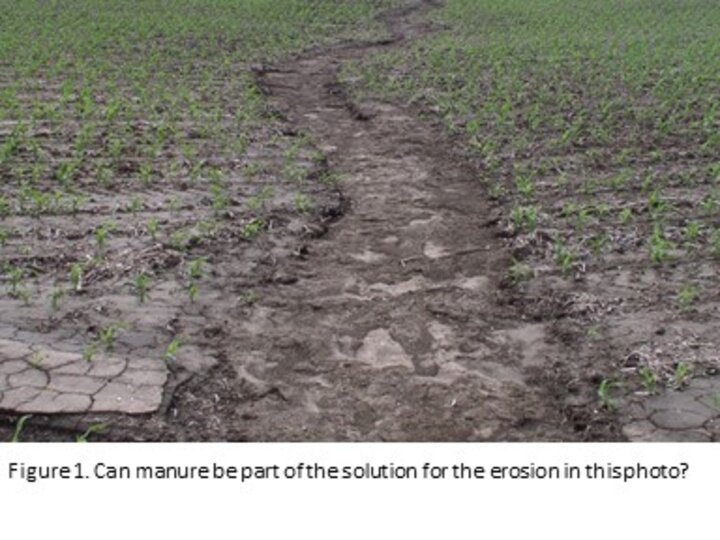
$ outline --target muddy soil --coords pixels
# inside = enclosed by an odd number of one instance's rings
[[[315,210],[299,217],[286,209],[265,215],[266,230],[252,243],[239,234],[205,238],[196,256],[207,256],[213,269],[201,284],[206,292],[191,303],[178,301],[171,293],[184,285],[181,270],[165,278],[142,309],[124,309],[124,320],[131,312],[130,329],[106,362],[84,365],[77,355],[38,369],[38,342],[57,348],[58,326],[42,330],[40,313],[21,323],[4,313],[1,347],[19,357],[4,373],[6,393],[21,387],[46,390],[50,381],[67,410],[42,411],[48,400],[31,391],[11,407],[6,404],[1,435],[6,440],[20,414],[34,414],[23,431],[24,440],[69,440],[93,423],[108,424],[97,440],[392,441],[561,441],[671,438],[688,426],[657,432],[655,424],[643,431],[629,414],[631,398],[618,409],[599,402],[596,389],[609,369],[608,347],[623,347],[616,341],[604,347],[576,339],[586,311],[570,312],[559,292],[540,279],[531,291],[510,286],[507,278],[515,248],[505,233],[502,205],[490,199],[473,162],[441,124],[411,105],[378,99],[355,102],[337,77],[343,63],[405,44],[434,32],[424,17],[438,2],[415,1],[383,15],[391,37],[380,43],[349,42],[304,53],[279,65],[256,67],[257,81],[287,134],[307,136],[324,157],[307,165],[334,182],[319,189]],[[188,344],[176,358],[163,357],[171,336],[182,334]],[[717,437],[717,414],[709,412],[700,427],[704,438]],[[90,399],[78,398],[68,377],[80,370]],[[135,296],[110,297],[99,295],[108,310],[136,302]],[[114,413],[108,404],[119,395],[131,404]],[[686,417],[673,405],[659,404],[676,417]],[[76,318],[90,305],[75,299]],[[705,399],[710,390],[696,389]],[[98,324],[89,321],[84,332]]]

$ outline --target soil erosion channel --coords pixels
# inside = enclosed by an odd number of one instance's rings
[[[328,157],[329,168],[343,178],[343,189],[352,203],[345,217],[312,245],[308,257],[294,262],[289,270],[298,280],[285,287],[264,290],[250,317],[232,336],[237,342],[239,371],[264,399],[242,404],[246,435],[251,440],[528,440],[572,438],[544,391],[528,384],[523,373],[557,354],[547,342],[542,324],[522,324],[494,302],[507,257],[493,233],[489,205],[472,169],[454,155],[441,126],[419,119],[411,109],[391,103],[352,104],[337,81],[341,64],[427,34],[427,24],[412,22],[433,6],[430,2],[418,2],[384,16],[393,38],[382,44],[346,44],[309,54],[261,72],[260,82],[271,102],[299,131],[310,135]]]

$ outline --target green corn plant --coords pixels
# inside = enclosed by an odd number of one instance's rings
[[[607,216],[609,215],[611,211],[611,206],[606,203],[599,203],[595,208],[595,210],[598,216],[602,218]]]
[[[589,223],[591,218],[591,211],[587,208],[581,208],[578,212],[576,216],[576,228],[579,230],[584,230]]]
[[[718,202],[717,197],[715,193],[711,193],[704,199],[701,205],[705,213],[710,214],[714,213],[718,207]]]
[[[199,291],[199,287],[197,283],[193,281],[193,282],[189,283],[187,288],[187,292],[191,303],[194,303],[195,299],[196,298]]]
[[[82,434],[76,436],[76,442],[81,443],[87,443],[91,435],[104,432],[108,428],[107,424],[103,423],[91,424]]]
[[[144,208],[144,203],[139,196],[134,196],[128,205],[128,209],[134,217]]]
[[[41,369],[43,363],[46,359],[46,354],[42,351],[35,351],[31,356],[28,361],[29,364],[36,369]]]
[[[211,186],[212,201],[212,205],[213,209],[217,214],[221,213],[229,207],[231,201],[225,190],[222,185],[218,183]]]
[[[579,209],[577,203],[569,201],[564,204],[561,212],[562,216],[568,218],[576,214]]]
[[[66,189],[72,184],[77,168],[77,164],[73,162],[65,161],[60,164],[56,172],[56,178],[61,185]]]
[[[513,208],[511,215],[511,219],[516,229],[520,230],[523,229],[529,232],[536,230],[538,219],[538,209],[534,206],[527,207],[523,206]]]
[[[310,197],[302,193],[298,193],[295,197],[294,202],[295,208],[298,213],[302,214],[306,214],[311,211],[313,206]]]
[[[80,209],[87,201],[89,197],[77,195],[73,195],[70,199],[70,211],[72,215],[76,215]]]
[[[165,361],[174,361],[176,358],[179,351],[182,346],[182,339],[175,337],[171,342],[166,349],[164,356]]]
[[[598,396],[603,407],[611,410],[615,408],[615,404],[612,398],[612,393],[614,389],[618,387],[618,383],[610,379],[603,379],[600,384],[598,388]]]
[[[95,229],[94,233],[98,250],[100,253],[104,252],[105,247],[110,233],[114,231],[116,227],[114,223],[110,222],[107,222]]]
[[[274,195],[274,191],[272,187],[266,186],[256,195],[252,197],[247,200],[246,205],[250,210],[254,212],[258,212],[264,210],[267,203],[271,200]]]
[[[112,169],[106,167],[102,167],[98,172],[97,177],[99,182],[101,186],[105,188],[109,188],[112,183],[113,173]]]
[[[27,421],[33,416],[31,415],[25,415],[20,417],[16,424],[11,440],[11,442],[15,443],[20,442],[20,437]]]
[[[669,210],[670,206],[662,197],[661,191],[659,189],[655,189],[650,195],[648,201],[648,209],[653,216],[659,216],[665,213]]]
[[[264,221],[260,218],[256,218],[246,224],[242,229],[242,233],[245,238],[252,238],[258,235],[262,229],[264,225]]]
[[[149,219],[146,226],[147,230],[151,237],[153,241],[157,241],[157,236],[159,225],[158,219],[153,217]]]
[[[533,179],[528,175],[518,175],[515,180],[515,184],[518,191],[522,196],[526,198],[530,198],[534,195],[535,189],[535,185]]]
[[[511,281],[515,284],[532,279],[534,276],[534,272],[532,268],[528,265],[521,262],[513,258],[513,262],[509,269],[509,276]]]
[[[22,300],[24,306],[27,307],[31,305],[31,300],[32,296],[30,291],[24,287],[17,290],[16,297]]]
[[[80,292],[82,288],[83,282],[83,273],[84,275],[83,266],[79,263],[72,263],[70,270],[70,281],[73,287],[76,292]]]
[[[94,358],[98,351],[98,345],[96,341],[92,341],[86,345],[83,350],[83,359],[87,362],[91,362]]]
[[[50,297],[51,309],[56,312],[59,308],[60,300],[65,296],[65,290],[61,287],[55,287],[52,292]]]
[[[135,290],[140,304],[144,303],[148,295],[148,292],[151,287],[152,283],[151,278],[144,273],[140,273],[135,277],[134,284]]]
[[[140,168],[140,178],[142,183],[146,186],[150,186],[152,183],[154,171],[152,166],[148,164],[142,164]]]
[[[197,222],[197,229],[200,235],[205,237],[213,235],[216,231],[218,227],[217,222],[210,220],[206,221],[205,220]]]
[[[10,204],[7,199],[7,198],[1,195],[0,196],[0,218],[5,218],[9,216],[10,214]]]
[[[101,328],[97,336],[98,342],[103,345],[106,351],[112,350],[121,330],[125,328],[125,323],[114,323],[102,328]]]
[[[188,269],[188,274],[191,280],[197,280],[201,279],[204,275],[204,266],[207,260],[204,256],[194,260],[189,264]]]
[[[674,244],[665,238],[664,232],[660,224],[655,224],[650,240],[650,244],[649,248],[651,261],[657,265],[663,264],[665,262],[670,258],[670,250],[674,248]]]
[[[24,275],[25,274],[24,269],[18,267],[8,266],[5,268],[5,272],[8,278],[10,285],[10,296],[17,297],[21,288],[21,284],[23,283]]]
[[[601,234],[594,236],[591,240],[591,248],[594,254],[597,255],[601,254],[610,242],[610,240],[607,234]]]
[[[561,240],[557,240],[555,244],[555,258],[556,262],[564,274],[572,270],[574,259],[572,253],[564,244]]]
[[[676,363],[674,374],[674,381],[676,386],[679,387],[683,386],[687,381],[690,376],[691,372],[691,368],[687,363],[683,362]]]
[[[643,386],[648,394],[655,394],[657,387],[657,377],[653,371],[647,367],[642,367],[639,372]]]
[[[699,297],[700,292],[697,286],[690,284],[686,284],[682,286],[677,295],[677,299],[678,305],[680,309],[684,310],[688,309],[691,305],[695,303]]]
[[[179,251],[186,251],[190,244],[191,235],[189,231],[185,230],[178,230],[173,233],[170,238],[170,243],[173,248]]]
[[[685,239],[687,243],[694,244],[699,239],[702,229],[702,224],[696,221],[694,221],[689,223],[685,229],[684,234]]]

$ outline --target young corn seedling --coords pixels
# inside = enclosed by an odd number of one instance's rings
[[[685,241],[689,244],[695,244],[699,238],[702,230],[702,226],[698,221],[693,221],[686,226],[684,233]]]
[[[198,284],[194,281],[193,281],[188,284],[187,291],[189,298],[191,303],[194,303],[196,297],[199,292],[199,288]]]
[[[32,296],[30,291],[24,287],[19,289],[18,289],[16,297],[22,300],[25,307],[31,306],[31,300]]]
[[[697,286],[690,284],[686,284],[682,286],[677,295],[677,303],[681,310],[685,310],[689,309],[691,305],[695,303],[699,297],[700,292]]]
[[[655,224],[650,240],[650,246],[649,248],[651,261],[656,265],[660,265],[667,261],[670,257],[670,250],[674,248],[673,243],[666,239],[661,224]]]
[[[639,372],[643,386],[646,392],[651,395],[655,394],[657,387],[657,377],[653,371],[647,367],[642,367]]]
[[[52,311],[58,311],[61,299],[65,296],[65,290],[61,287],[55,287],[52,292],[50,298],[50,302]]]
[[[515,284],[532,279],[534,276],[534,272],[532,268],[528,265],[514,259],[509,271],[509,276],[511,281]]]
[[[523,175],[519,175],[515,180],[516,187],[519,193],[524,197],[528,199],[534,195],[535,189],[535,185],[533,179],[529,176]]]
[[[104,432],[107,428],[107,424],[100,423],[90,425],[82,434],[76,436],[76,442],[81,443],[87,443],[91,435]]]
[[[33,353],[28,361],[29,364],[36,369],[41,369],[43,363],[46,359],[46,354],[42,351],[38,350]]]
[[[244,226],[242,230],[242,233],[245,238],[252,238],[258,235],[262,229],[264,225],[264,221],[260,218],[256,218],[251,221]]]
[[[711,193],[704,199],[701,205],[705,213],[710,214],[714,213],[718,207],[718,202],[717,197],[715,193]]]
[[[149,219],[146,226],[147,230],[151,237],[153,241],[157,241],[157,236],[159,225],[158,219],[153,217]]]
[[[265,210],[267,202],[271,200],[274,194],[273,188],[269,186],[265,186],[260,192],[260,193],[248,199],[246,203],[248,209],[254,212],[259,212]]]
[[[147,187],[152,184],[154,171],[152,166],[146,163],[141,165],[139,173],[140,175],[141,182]]]
[[[134,281],[134,287],[140,304],[143,304],[147,298],[149,289],[151,288],[152,282],[151,278],[144,273],[139,273],[136,277]]]
[[[302,193],[298,193],[295,197],[294,202],[296,211],[301,214],[306,214],[311,211],[313,206],[310,197]]]
[[[77,167],[76,163],[72,162],[62,162],[59,166],[56,172],[56,178],[63,188],[68,189],[71,185],[74,179]]]
[[[591,325],[587,330],[586,334],[587,336],[590,340],[597,340],[601,339],[602,335],[602,331],[600,325]]]
[[[674,375],[674,382],[676,387],[680,388],[686,383],[689,378],[691,374],[691,368],[687,363],[683,362],[678,362],[675,368]]]
[[[603,379],[598,388],[598,396],[600,400],[602,406],[610,410],[615,409],[615,404],[612,398],[612,391],[620,385],[618,383],[609,379]]]
[[[661,190],[657,189],[650,194],[648,201],[648,209],[651,215],[656,218],[665,214],[670,208],[669,203],[662,198]]]
[[[107,352],[112,350],[116,341],[120,331],[125,328],[125,323],[113,323],[101,329],[100,330],[97,337],[98,342],[102,344]]]
[[[579,208],[577,204],[571,201],[565,203],[562,209],[561,213],[564,218],[569,218],[578,212]]]
[[[144,203],[142,199],[138,196],[134,196],[128,205],[128,209],[134,217],[144,208]]]
[[[603,218],[609,215],[611,210],[611,206],[606,203],[599,203],[595,208],[596,214],[597,212],[598,217]]]
[[[10,204],[6,198],[4,196],[0,195],[0,218],[5,218],[9,216],[10,212]]]
[[[172,361],[176,360],[177,355],[179,351],[182,346],[182,342],[181,339],[176,337],[171,342],[166,349],[164,356],[165,361]]]
[[[514,207],[511,214],[511,218],[516,229],[519,230],[524,230],[528,232],[534,231],[537,225],[538,219],[538,209],[534,206],[526,207],[524,206]]]
[[[591,211],[587,208],[583,208],[578,211],[576,217],[576,221],[575,225],[577,229],[581,231],[584,230],[589,223],[592,215]]]
[[[221,183],[216,183],[211,186],[212,202],[212,207],[216,214],[220,214],[229,207],[231,201]]]
[[[72,215],[76,215],[82,206],[88,201],[88,196],[74,195],[70,199],[70,212]]]
[[[489,188],[489,197],[493,200],[500,200],[507,196],[508,192],[507,188],[501,183],[492,184]]]
[[[555,259],[562,272],[566,274],[572,270],[574,259],[572,252],[567,248],[561,240],[558,240],[555,245]]]
[[[192,281],[196,281],[200,279],[204,276],[204,266],[207,260],[204,256],[194,260],[189,264],[188,269],[188,273],[189,277]]]
[[[641,185],[641,190],[644,192],[648,192],[652,189],[654,184],[655,184],[655,179],[652,174],[648,173],[643,178]]]
[[[24,275],[24,271],[22,268],[9,266],[4,270],[7,276],[10,284],[10,296],[17,298],[19,295],[23,281]]]
[[[113,173],[112,169],[106,167],[102,167],[98,172],[98,180],[101,186],[105,188],[109,188],[112,183]]]
[[[590,242],[592,251],[596,255],[600,255],[611,241],[607,234],[601,234],[593,237]]]
[[[83,350],[83,359],[87,362],[91,362],[95,356],[98,351],[98,346],[96,341],[92,341],[86,345]]]
[[[20,417],[16,424],[11,440],[11,442],[15,443],[20,442],[20,437],[23,430],[27,421],[33,416],[31,415],[25,415]]]
[[[71,267],[69,277],[73,288],[76,292],[80,292],[82,288],[83,282],[83,268],[81,264],[77,263],[73,263]]]
[[[197,222],[197,229],[200,235],[204,237],[212,236],[216,232],[218,227],[217,222],[213,221],[206,221],[205,220]]]
[[[172,247],[178,251],[183,252],[187,250],[190,245],[191,237],[190,231],[186,230],[178,230],[173,233],[170,238],[170,243]]]
[[[115,224],[111,222],[106,223],[97,228],[94,233],[98,250],[99,253],[103,253],[105,249],[109,235],[116,229]]]

